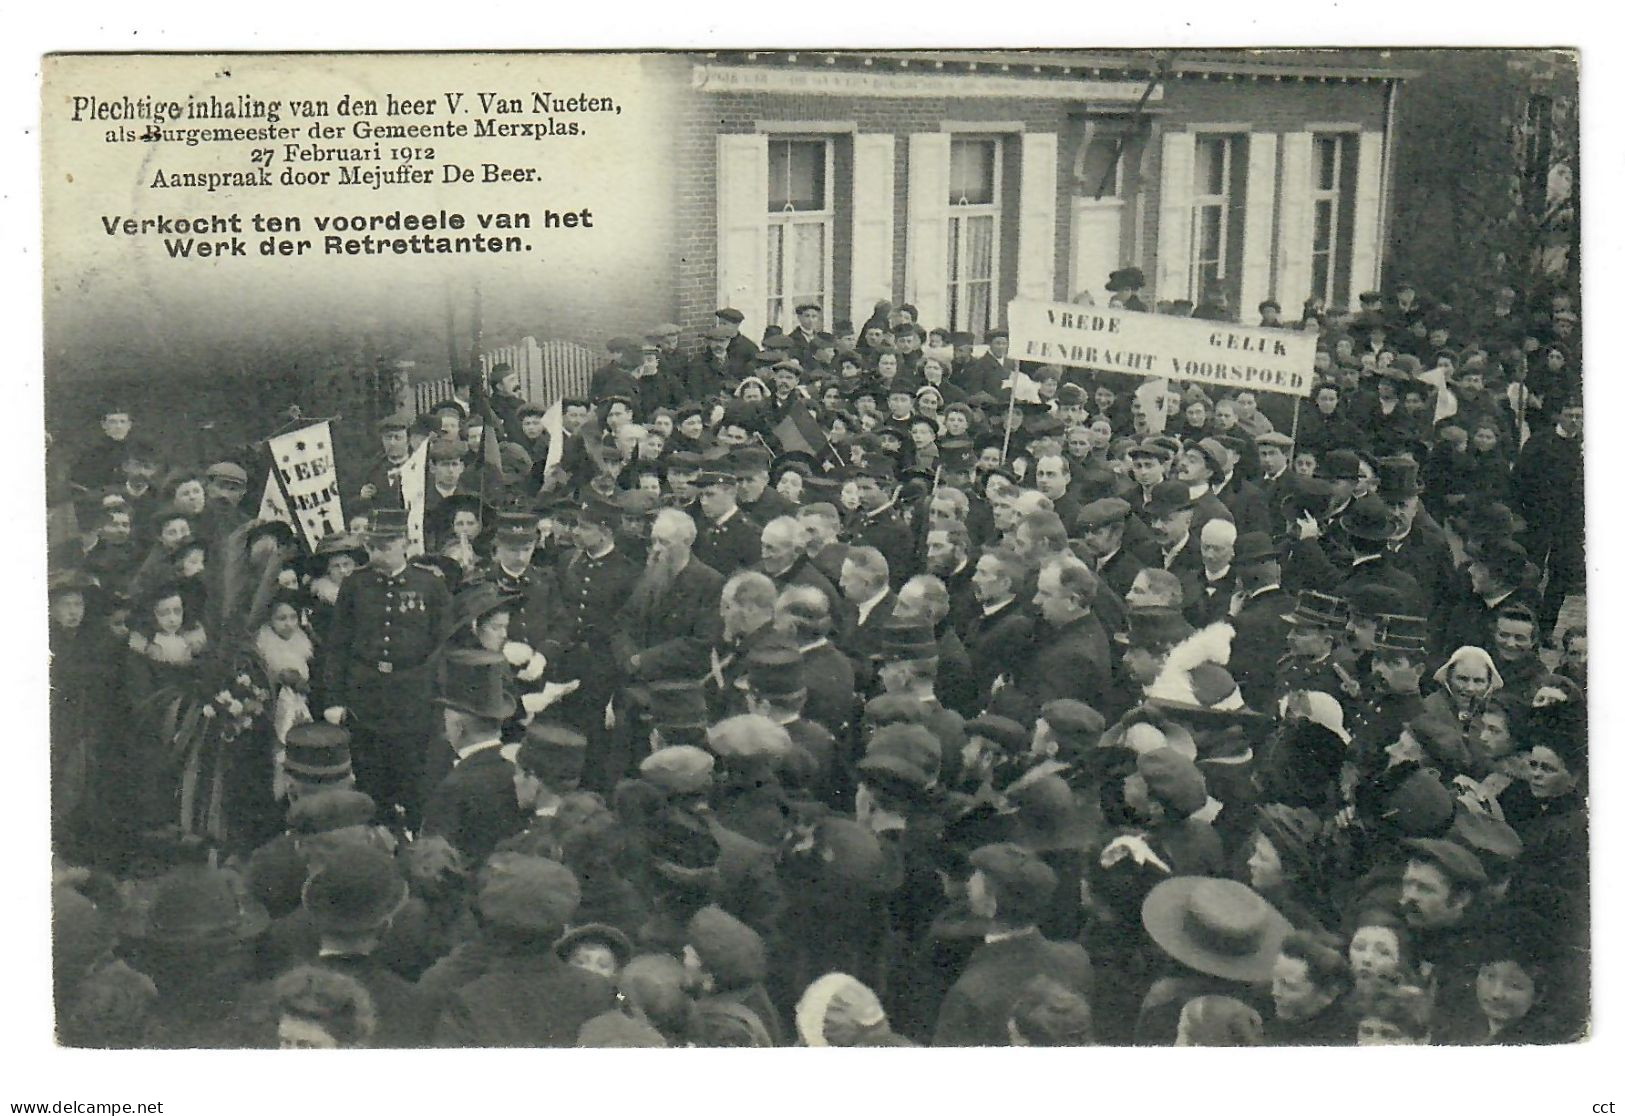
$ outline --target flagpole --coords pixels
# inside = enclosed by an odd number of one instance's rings
[[[1019,372],[1012,373],[1012,380],[1010,388],[1010,400],[1007,411],[1003,444],[1001,451],[1001,465],[1006,464],[1012,435],[1013,417],[1015,411],[1016,399],[1014,376],[1019,373]]]
[[[1292,445],[1292,453],[1295,458],[1296,455],[1301,403],[1301,397],[1294,395],[1294,405],[1291,437]]]

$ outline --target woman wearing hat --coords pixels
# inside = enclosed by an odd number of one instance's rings
[[[314,554],[305,563],[309,579],[307,585],[308,598],[306,603],[308,627],[318,645],[322,643],[330,626],[340,587],[349,576],[366,564],[368,556],[365,546],[358,537],[347,533],[336,533],[325,536],[317,545]]]
[[[1433,673],[1433,680],[1439,687],[1423,699],[1421,719],[1456,726],[1461,739],[1452,741],[1447,753],[1433,757],[1459,767],[1467,755],[1466,739],[1481,732],[1481,715],[1505,684],[1489,653],[1479,647],[1463,646],[1457,648],[1446,662]]]
[[[1326,897],[1320,894],[1318,886],[1322,873],[1316,862],[1314,851],[1321,828],[1320,818],[1308,808],[1269,803],[1257,807],[1246,863],[1247,878],[1253,889],[1278,909],[1299,929],[1322,929],[1335,923],[1335,913]]]
[[[1190,1000],[1207,995],[1229,996],[1257,1009],[1269,1003],[1268,987],[1282,943],[1293,928],[1285,917],[1252,889],[1233,880],[1196,876],[1181,876],[1163,881],[1146,896],[1141,912],[1141,925],[1162,956],[1153,964],[1154,980],[1146,994],[1135,1029],[1135,1045],[1168,1045],[1175,1041],[1182,1009]]]

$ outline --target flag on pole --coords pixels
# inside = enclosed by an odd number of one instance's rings
[[[543,416],[543,425],[549,436],[548,446],[544,468],[544,474],[557,466],[562,460],[566,435],[563,426],[562,399],[554,401]]]
[[[1042,399],[1039,393],[1037,381],[1018,369],[1012,371],[1010,375],[1003,384],[1002,388],[1011,392],[1015,401],[1027,403],[1040,403]]]
[[[412,557],[420,555],[425,551],[425,517],[427,482],[427,455],[431,439],[425,439],[400,468],[401,489],[407,522],[407,556]]]
[[[312,552],[322,537],[343,531],[346,523],[342,508],[330,423],[323,421],[268,439],[274,473],[294,525]]]
[[[1135,391],[1135,397],[1141,404],[1148,430],[1152,434],[1161,434],[1165,431],[1171,407],[1178,396],[1170,390],[1168,382],[1162,379],[1147,379]]]
[[[784,415],[773,428],[773,432],[782,452],[805,453],[821,463],[842,463],[841,459],[823,430],[800,398],[792,400]]]
[[[260,523],[281,521],[297,529],[297,525],[289,509],[274,472],[268,469],[263,493],[256,519]]]

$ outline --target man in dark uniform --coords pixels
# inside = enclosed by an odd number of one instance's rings
[[[1395,615],[1378,616],[1375,644],[1371,657],[1371,682],[1358,701],[1343,701],[1347,713],[1345,726],[1366,751],[1385,747],[1398,740],[1401,729],[1424,712],[1419,686],[1422,672],[1427,660],[1429,621],[1422,617]]]
[[[896,588],[916,572],[913,533],[902,511],[898,508],[893,490],[894,475],[892,462],[883,455],[876,455],[864,465],[855,480],[860,508],[859,517],[851,527],[849,541],[853,547],[866,546],[874,547],[886,558],[891,587]]]
[[[605,754],[608,744],[601,739],[606,709],[620,681],[619,668],[611,648],[615,616],[627,599],[641,569],[616,545],[615,528],[621,518],[620,509],[608,501],[590,500],[580,511],[573,530],[575,550],[558,574],[559,617],[551,632],[556,650],[547,675],[557,681],[580,680],[580,689],[562,699],[556,713],[595,743],[586,756],[587,780],[594,788],[614,785],[607,773],[615,767],[617,776],[627,763]]]
[[[380,507],[404,508],[401,486],[401,470],[410,456],[410,446],[407,431],[410,422],[404,414],[394,414],[379,420],[376,427],[382,443],[382,451],[378,456],[370,460],[362,470],[361,483],[355,493],[345,498],[350,505],[367,504]]]
[[[1347,605],[1340,599],[1311,589],[1298,592],[1293,610],[1286,615],[1288,652],[1277,661],[1278,693],[1302,690],[1325,692],[1340,700],[1347,694],[1343,683],[1349,680],[1339,674],[1332,658],[1338,633],[1347,625]]]
[[[555,584],[546,573],[533,567],[531,561],[538,541],[537,514],[528,512],[504,512],[499,516],[495,536],[495,552],[491,560],[478,569],[469,582],[483,581],[493,583],[503,594],[519,598],[510,616],[509,640],[550,654],[554,648],[552,616],[558,601]]]
[[[349,718],[357,785],[382,806],[400,808],[415,823],[421,774],[433,725],[429,703],[438,651],[450,634],[451,600],[442,578],[431,570],[407,562],[405,509],[374,509],[365,536],[370,562],[342,583],[334,609],[323,660],[323,688],[328,704],[324,717],[334,724]]]
[[[726,577],[739,570],[754,566],[759,560],[761,527],[742,512],[738,505],[738,480],[731,463],[717,462],[697,478],[700,514],[696,519],[698,534],[694,543],[694,555],[700,561]]]

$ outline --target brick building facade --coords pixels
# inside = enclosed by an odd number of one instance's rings
[[[664,56],[656,63],[673,89],[673,126],[662,175],[671,182],[670,287],[647,315],[702,330],[719,304],[736,305],[753,337],[771,323],[791,327],[795,302],[815,298],[830,321],[849,318],[859,327],[879,298],[916,304],[922,323],[983,331],[1001,324],[1011,298],[1103,299],[1107,272],[1132,263],[1145,271],[1151,300],[1198,299],[1209,282],[1223,285],[1243,321],[1255,321],[1257,303],[1274,296],[1292,318],[1311,292],[1338,306],[1380,282],[1392,169],[1394,97],[1406,73],[1291,53],[1175,57],[1154,84],[1163,60],[1153,54],[745,52]]]

